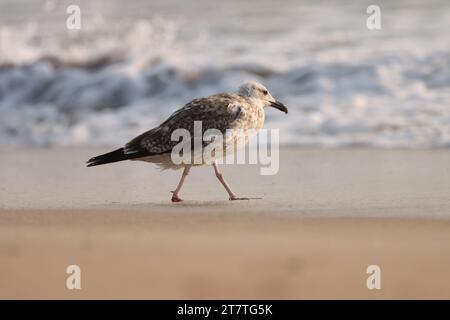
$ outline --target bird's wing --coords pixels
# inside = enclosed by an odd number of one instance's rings
[[[243,110],[242,105],[247,102],[241,96],[228,94],[218,94],[206,98],[202,98],[193,100],[175,112],[164,122],[160,126],[146,132],[135,138],[124,147],[125,153],[137,153],[150,155],[170,152],[175,145],[180,141],[171,141],[172,132],[177,129],[184,129],[188,131],[193,139],[194,137],[194,121],[201,121],[202,127],[202,134],[209,129],[217,129],[223,134],[227,129],[231,128],[233,123],[243,115]]]

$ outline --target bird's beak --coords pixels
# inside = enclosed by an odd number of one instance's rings
[[[270,106],[275,108],[287,114],[288,112],[288,108],[282,103],[278,101],[272,101],[274,102],[270,102]]]

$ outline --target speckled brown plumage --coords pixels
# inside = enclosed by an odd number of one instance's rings
[[[283,105],[278,103],[270,94],[264,86],[254,82],[249,82],[242,85],[236,93],[222,93],[203,98],[194,99],[175,112],[159,126],[148,131],[138,136],[121,148],[106,154],[91,158],[88,162],[88,166],[92,166],[124,160],[139,160],[154,163],[164,169],[170,168],[175,169],[182,167],[174,164],[171,159],[171,151],[180,141],[171,141],[172,133],[177,129],[186,129],[194,140],[194,125],[196,121],[201,121],[202,127],[202,135],[209,129],[215,129],[220,131],[224,137],[223,156],[227,154],[248,141],[249,134],[256,132],[262,128],[265,116],[264,107],[272,105],[285,112]],[[233,133],[228,136],[224,135],[228,129]],[[203,146],[208,143],[204,141]]]
[[[194,121],[202,121],[202,134],[209,129],[217,129],[224,135],[227,129],[232,129],[233,134],[230,138],[235,140],[239,138],[236,133],[245,134],[251,129],[258,131],[264,125],[264,112],[263,107],[255,103],[249,98],[236,94],[221,93],[204,98],[195,99],[188,103],[183,107],[176,111],[165,121],[159,126],[146,132],[132,140],[125,146],[124,150],[125,154],[141,153],[144,151],[161,156],[157,157],[151,155],[136,159],[155,163],[165,169],[170,168],[175,169],[179,167],[171,164],[170,157],[170,152],[175,145],[180,142],[171,140],[171,135],[174,130],[179,129],[186,129],[194,138]],[[224,148],[225,153],[228,149]]]

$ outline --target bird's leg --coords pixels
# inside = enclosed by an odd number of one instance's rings
[[[171,192],[173,193],[171,200],[173,202],[179,202],[184,201],[178,195],[179,192],[182,187],[183,184],[186,177],[189,173],[191,166],[192,165],[186,165],[184,168],[181,178],[175,190]]]
[[[249,198],[243,198],[237,197],[231,189],[231,188],[226,181],[223,175],[220,171],[218,166],[216,162],[214,162],[213,165],[215,173],[216,176],[221,183],[229,194],[229,200],[249,200]]]

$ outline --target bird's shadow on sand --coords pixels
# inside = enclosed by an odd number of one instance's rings
[[[202,207],[206,208],[213,207],[225,207],[230,206],[231,201],[227,200],[204,201],[191,200],[186,200],[181,202],[175,203],[170,202],[164,203],[166,202],[152,203],[144,203],[141,205],[149,205],[162,207],[179,208],[191,208],[193,207],[197,208]]]
[[[92,209],[134,209],[138,210],[151,209],[172,209],[174,210],[186,208],[195,208],[199,209],[204,208],[206,209],[211,208],[227,208],[237,206],[248,205],[249,202],[257,201],[261,199],[252,199],[248,200],[243,200],[237,201],[223,200],[205,201],[191,200],[187,200],[180,202],[176,203],[168,202],[130,202],[132,203],[113,202],[100,204],[96,204],[92,205]]]

